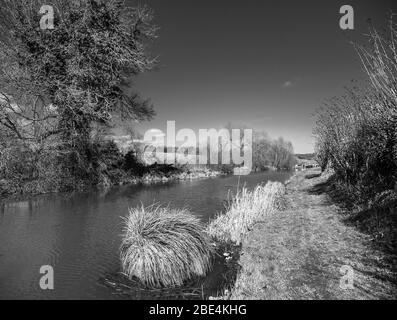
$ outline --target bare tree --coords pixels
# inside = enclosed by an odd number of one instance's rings
[[[131,77],[150,69],[155,65],[156,61],[147,55],[147,41],[155,37],[157,28],[152,24],[152,12],[146,7],[125,7],[123,1],[81,0],[72,1],[66,0],[56,0],[52,2],[55,10],[55,25],[53,30],[41,30],[39,26],[40,18],[39,9],[44,2],[40,0],[3,0],[0,9],[0,29],[3,36],[0,40],[0,88],[3,95],[8,97],[12,104],[23,95],[29,95],[33,105],[36,100],[48,102],[46,108],[51,105],[57,111],[50,114],[57,116],[57,130],[67,142],[76,138],[88,140],[91,122],[109,123],[113,114],[118,114],[125,118],[136,120],[149,119],[155,114],[149,102],[141,99],[136,93],[128,94],[126,88],[130,83]],[[3,111],[4,123],[8,123],[18,136],[19,127],[16,131]]]

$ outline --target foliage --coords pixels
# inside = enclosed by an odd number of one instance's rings
[[[147,172],[145,165],[141,162],[135,151],[129,151],[125,156],[124,169],[127,171],[132,172],[137,175],[141,176]]]

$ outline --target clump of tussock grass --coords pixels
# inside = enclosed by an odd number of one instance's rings
[[[111,290],[111,294],[134,300],[138,299],[175,300],[206,300],[207,298],[216,297],[228,290],[230,291],[234,284],[241,269],[239,262],[240,256],[240,248],[230,243],[216,243],[214,246],[214,252],[212,264],[212,270],[204,277],[195,277],[190,280],[185,282],[183,286],[163,288],[155,288],[146,286],[136,278],[130,279],[121,272],[113,273],[109,273],[100,279],[100,283]]]
[[[283,195],[285,194],[285,186],[280,183],[269,182],[265,185],[258,185],[255,189],[251,191],[245,187],[238,191],[236,195],[232,199],[228,205],[226,214],[222,214],[209,224],[207,231],[211,236],[220,241],[228,242],[230,241],[240,245],[244,237],[256,222],[271,214],[282,206]]]
[[[129,215],[125,220],[125,226],[123,239],[121,247],[121,261],[124,274],[130,279],[137,278],[146,286],[155,288],[180,286],[190,279],[203,276],[211,269],[213,248],[210,239],[200,221],[186,210],[180,210],[153,206],[146,208],[142,207],[131,209]]]

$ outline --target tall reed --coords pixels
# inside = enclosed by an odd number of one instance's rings
[[[271,214],[280,207],[281,201],[285,191],[284,185],[280,183],[269,182],[265,185],[260,185],[251,191],[245,187],[238,191],[237,193],[228,204],[226,214],[221,214],[213,221],[209,225],[207,229],[208,233],[213,237],[218,240],[227,242],[231,241],[239,245],[252,226],[258,221]]]

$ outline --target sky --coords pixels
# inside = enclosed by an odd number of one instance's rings
[[[134,80],[133,89],[141,94],[142,98],[150,98],[158,115],[151,121],[140,124],[136,127],[143,135],[146,130],[155,128],[166,131],[166,121],[175,121],[177,129],[190,128],[194,130],[215,128],[219,129],[231,122],[236,128],[243,126],[259,131],[265,131],[273,138],[281,137],[292,142],[296,153],[311,153],[314,149],[314,138],[312,134],[315,119],[313,115],[326,99],[343,94],[344,87],[350,86],[352,80],[365,81],[366,77],[350,40],[366,43],[363,35],[368,29],[368,18],[377,26],[385,26],[390,9],[397,11],[393,1],[383,0],[347,0],[343,1],[317,0],[246,0],[242,1],[224,0],[140,0],[139,4],[146,4],[154,10],[155,24],[159,27],[158,38],[150,47],[151,54],[159,57],[159,69],[139,76]],[[347,31],[340,30],[339,21],[342,16],[339,12],[341,6],[347,4],[354,8],[356,29]],[[127,4],[133,5],[139,2],[127,0]]]

